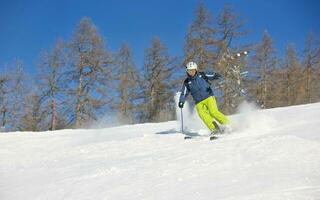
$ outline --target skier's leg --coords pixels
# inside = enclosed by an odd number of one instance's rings
[[[215,130],[215,127],[213,123],[212,124],[213,120],[213,117],[208,113],[208,109],[204,101],[206,100],[202,101],[197,104],[196,105],[196,109],[198,113],[199,116],[211,132]]]
[[[206,99],[207,106],[209,110],[210,115],[215,119],[221,124],[225,125],[229,124],[229,121],[227,117],[222,113],[218,110],[217,104],[215,99],[216,98],[212,96]]]

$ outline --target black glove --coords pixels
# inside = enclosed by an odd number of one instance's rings
[[[180,107],[178,108],[183,108],[184,104],[183,102],[179,102],[178,106]]]
[[[223,77],[219,74],[217,73],[216,73],[214,75],[214,79],[218,79]]]

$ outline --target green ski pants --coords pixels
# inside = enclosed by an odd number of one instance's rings
[[[210,131],[214,131],[215,129],[215,127],[213,123],[214,119],[220,123],[221,124],[225,125],[229,123],[229,121],[227,117],[222,113],[219,111],[216,102],[215,97],[211,96],[207,98],[196,104],[196,108],[199,116],[205,124],[210,130]]]

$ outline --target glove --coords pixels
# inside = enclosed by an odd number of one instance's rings
[[[214,79],[218,79],[223,77],[219,74],[217,73],[216,73],[215,72]]]
[[[178,108],[183,108],[184,104],[183,102],[179,102],[178,106],[180,107]]]

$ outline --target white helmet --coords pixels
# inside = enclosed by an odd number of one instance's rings
[[[187,62],[186,69],[186,70],[190,70],[194,69],[197,70],[197,64],[194,62],[189,62],[188,64]]]

